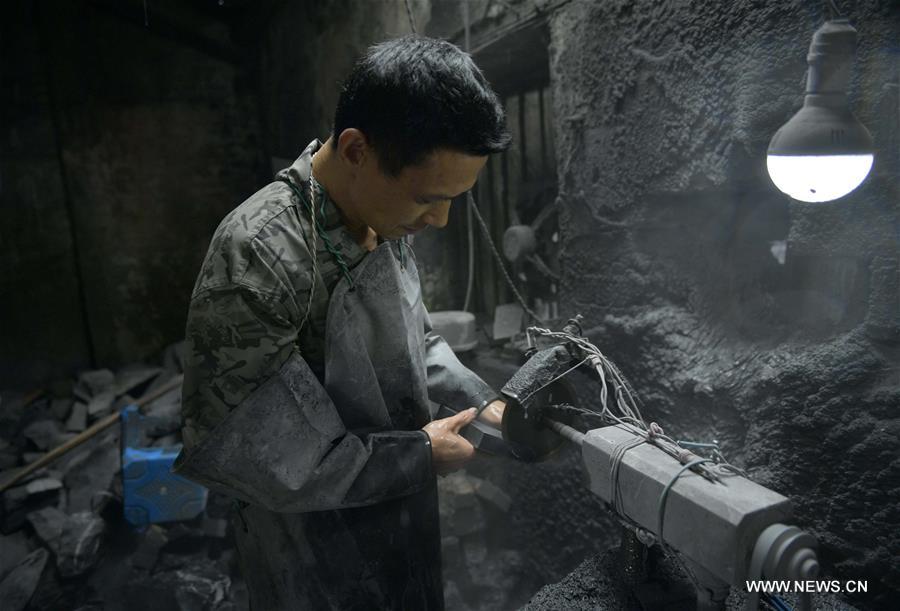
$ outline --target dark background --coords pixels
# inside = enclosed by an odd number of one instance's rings
[[[496,239],[512,222],[529,222],[540,208],[551,205],[558,216],[558,247],[552,254],[561,276],[555,300],[561,316],[585,315],[589,336],[631,377],[652,418],[684,438],[719,439],[731,461],[748,468],[755,480],[793,499],[797,523],[817,536],[829,575],[870,581],[870,595],[851,600],[861,608],[888,608],[900,593],[900,252],[900,10],[890,1],[838,2],[860,34],[850,97],[855,113],[874,135],[877,158],[867,182],[846,198],[822,205],[793,202],[773,187],[764,168],[768,139],[802,104],[809,40],[827,16],[822,3],[803,0],[469,1],[469,47],[505,102],[517,145],[485,170],[477,192]],[[16,391],[57,386],[80,371],[155,359],[163,347],[182,338],[188,296],[208,241],[219,220],[315,138],[326,140],[340,82],[366,45],[411,31],[403,1],[35,1],[12,0],[0,10],[0,388]],[[517,501],[507,523],[541,583],[560,579],[588,554],[614,541],[604,511],[581,489],[573,454],[537,468],[491,466],[484,472]],[[461,309],[466,291],[465,209],[455,204],[449,228],[416,238],[427,304],[433,309]],[[465,44],[463,11],[455,0],[411,0],[419,31]],[[479,237],[473,306],[482,322],[510,297]],[[509,368],[494,356],[479,353],[472,364],[497,385]],[[582,400],[598,400],[586,383]]]

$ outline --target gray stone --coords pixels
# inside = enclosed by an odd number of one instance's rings
[[[8,469],[18,464],[18,449],[4,440],[0,439],[0,470]]]
[[[180,374],[184,370],[183,366],[185,347],[185,341],[180,341],[169,346],[164,350],[163,357],[163,367],[167,370],[173,371]]]
[[[46,452],[24,452],[22,455],[22,459],[25,464],[30,464],[40,459],[46,455]]]
[[[107,388],[91,398],[87,405],[87,409],[88,417],[92,420],[97,419],[109,413],[112,409],[115,398],[115,390],[112,388]]]
[[[131,558],[132,565],[137,568],[149,571],[153,569],[158,560],[161,548],[169,541],[166,533],[160,526],[153,524],[147,530],[144,534],[141,542]]]
[[[175,388],[145,405],[143,412],[147,417],[170,419],[180,417],[181,407],[181,388]]]
[[[31,524],[39,538],[49,547],[54,551],[58,540],[62,534],[67,517],[65,513],[54,507],[47,507],[42,509],[31,512],[27,515],[28,522]]]
[[[176,404],[170,404],[170,409],[169,413],[164,413],[159,410],[155,411],[153,416],[148,416],[144,423],[144,431],[147,436],[155,438],[167,436],[180,432],[181,426],[180,405]]]
[[[485,521],[483,509],[479,500],[475,493],[475,487],[471,478],[463,472],[457,472],[438,479],[440,513],[445,534],[461,537],[481,530],[485,528]]]
[[[199,565],[180,570],[175,573],[179,582],[175,594],[179,607],[179,611],[205,611],[209,609],[214,609],[226,599],[231,585],[231,579],[226,575],[220,574],[211,567],[204,565]]]
[[[202,529],[205,536],[215,538],[223,538],[227,535],[228,521],[224,519],[215,519],[204,516],[202,523]]]
[[[20,528],[25,524],[27,513],[46,507],[58,505],[63,499],[62,493],[64,489],[52,482],[42,481],[48,479],[55,479],[42,477],[31,481],[26,484],[7,489],[3,492],[2,501],[3,511],[0,529],[4,534],[8,534]]]
[[[150,445],[153,447],[171,447],[180,444],[181,440],[179,436],[175,434],[171,434],[155,439]]]
[[[49,555],[47,551],[41,548],[36,550],[27,556],[23,562],[9,572],[0,584],[0,599],[3,603],[3,611],[20,611],[25,608],[32,597],[39,582]]]
[[[40,450],[44,451],[59,445],[59,439],[63,432],[61,425],[55,420],[39,420],[30,424],[24,429],[23,434],[27,438]]]
[[[124,367],[117,372],[115,383],[115,395],[122,395],[146,383],[159,375],[163,370],[158,367],[151,367],[144,365],[136,364]]]
[[[33,549],[25,533],[21,531],[13,533],[8,536],[4,536],[0,535],[0,581],[13,568],[19,565]]]
[[[88,406],[84,403],[80,402],[76,402],[73,406],[66,424],[66,430],[70,432],[79,433],[85,430],[87,426],[87,422]]]
[[[69,515],[59,541],[57,553],[57,563],[60,573],[63,577],[72,577],[83,574],[95,566],[100,556],[101,546],[106,529],[106,522],[88,510]]]
[[[120,453],[118,445],[115,441],[115,431],[110,431],[101,441],[87,451],[79,453],[66,465],[66,474],[63,480],[68,490],[68,511],[84,511],[92,509],[91,500],[95,493],[108,490],[115,480],[115,476],[120,468]]]
[[[446,609],[457,611],[470,611],[472,608],[468,605],[463,597],[459,587],[455,581],[451,580],[446,580],[444,584],[444,600]]]
[[[105,529],[105,522],[90,512],[78,512],[70,516],[52,507],[48,507],[28,514],[28,520],[39,537],[55,555],[58,569],[63,577],[71,577],[80,575],[94,566],[99,556],[100,546]]]
[[[486,543],[482,537],[478,535],[473,535],[465,538],[462,543],[463,557],[466,565],[476,568],[486,561],[488,552]]]
[[[73,404],[73,400],[68,397],[63,398],[56,398],[51,401],[50,410],[53,415],[56,419],[61,421],[66,419]]]
[[[43,477],[45,478],[36,479],[27,483],[24,487],[28,496],[36,495],[62,489],[62,482],[57,479],[48,477]]]
[[[503,490],[493,483],[487,480],[472,478],[475,482],[474,487],[475,494],[501,511],[505,513],[509,512],[513,500]]]
[[[112,371],[105,369],[100,370],[86,371],[81,373],[73,390],[74,394],[79,398],[86,401],[106,390],[113,386],[115,382],[115,376]]]

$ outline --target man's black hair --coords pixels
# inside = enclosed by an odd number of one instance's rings
[[[469,55],[450,42],[419,36],[406,36],[372,46],[356,64],[344,84],[336,107],[333,128],[333,146],[337,146],[338,136],[347,128],[357,128],[363,132],[378,156],[380,167],[387,175],[396,177],[404,167],[420,164],[434,150],[444,148],[478,156],[501,152],[509,146],[511,138],[505,124],[505,114],[499,99]]]

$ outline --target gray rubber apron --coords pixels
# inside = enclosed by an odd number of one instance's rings
[[[384,476],[358,478],[368,482],[366,490],[352,489],[352,496],[342,496],[342,508],[298,513],[274,512],[255,504],[244,505],[234,523],[239,554],[254,611],[318,609],[443,609],[437,493],[434,477],[398,497],[396,480],[402,480],[403,453],[388,461],[371,466]],[[363,436],[366,431],[416,431],[430,421],[425,353],[425,311],[421,304],[421,290],[412,251],[402,242],[383,242],[350,271],[353,286],[343,277],[332,293],[328,307],[325,354],[325,387],[347,430]],[[368,504],[383,485],[394,491],[392,499],[353,508],[353,498],[365,499]]]

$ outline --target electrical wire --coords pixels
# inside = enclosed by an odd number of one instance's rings
[[[404,1],[409,22],[412,33],[418,35],[415,19],[410,5],[410,0],[404,0]]]
[[[688,445],[681,445],[665,433],[661,426],[654,422],[647,424],[644,420],[637,404],[636,396],[617,367],[592,343],[583,337],[562,331],[553,331],[538,327],[529,327],[526,332],[530,346],[535,345],[534,336],[540,336],[566,343],[582,352],[584,360],[557,377],[553,381],[567,375],[587,362],[591,364],[600,381],[600,411],[588,410],[571,406],[565,406],[582,414],[597,417],[610,424],[616,425],[664,451],[683,465],[693,463],[690,468],[711,482],[720,482],[723,472],[745,475],[740,469],[728,463],[716,444],[714,456],[701,462],[695,462],[702,458],[693,452]]]
[[[472,293],[474,288],[474,237],[472,208],[474,204],[473,199],[470,192],[467,192],[466,197],[467,205],[466,209],[467,227],[466,226],[467,236],[468,266],[467,273],[468,272],[466,293],[464,303],[463,310],[468,312],[470,309]],[[470,26],[468,0],[462,0],[461,4],[464,27],[464,49],[468,54],[470,47]]]
[[[545,321],[532,311],[527,305],[524,299],[513,282],[506,269],[501,256],[498,251],[490,235],[489,229],[480,214],[479,209],[472,197],[472,204],[471,208],[488,243],[500,270],[517,300],[523,309],[532,319],[541,324],[546,324]],[[471,198],[471,191],[468,196]]]

